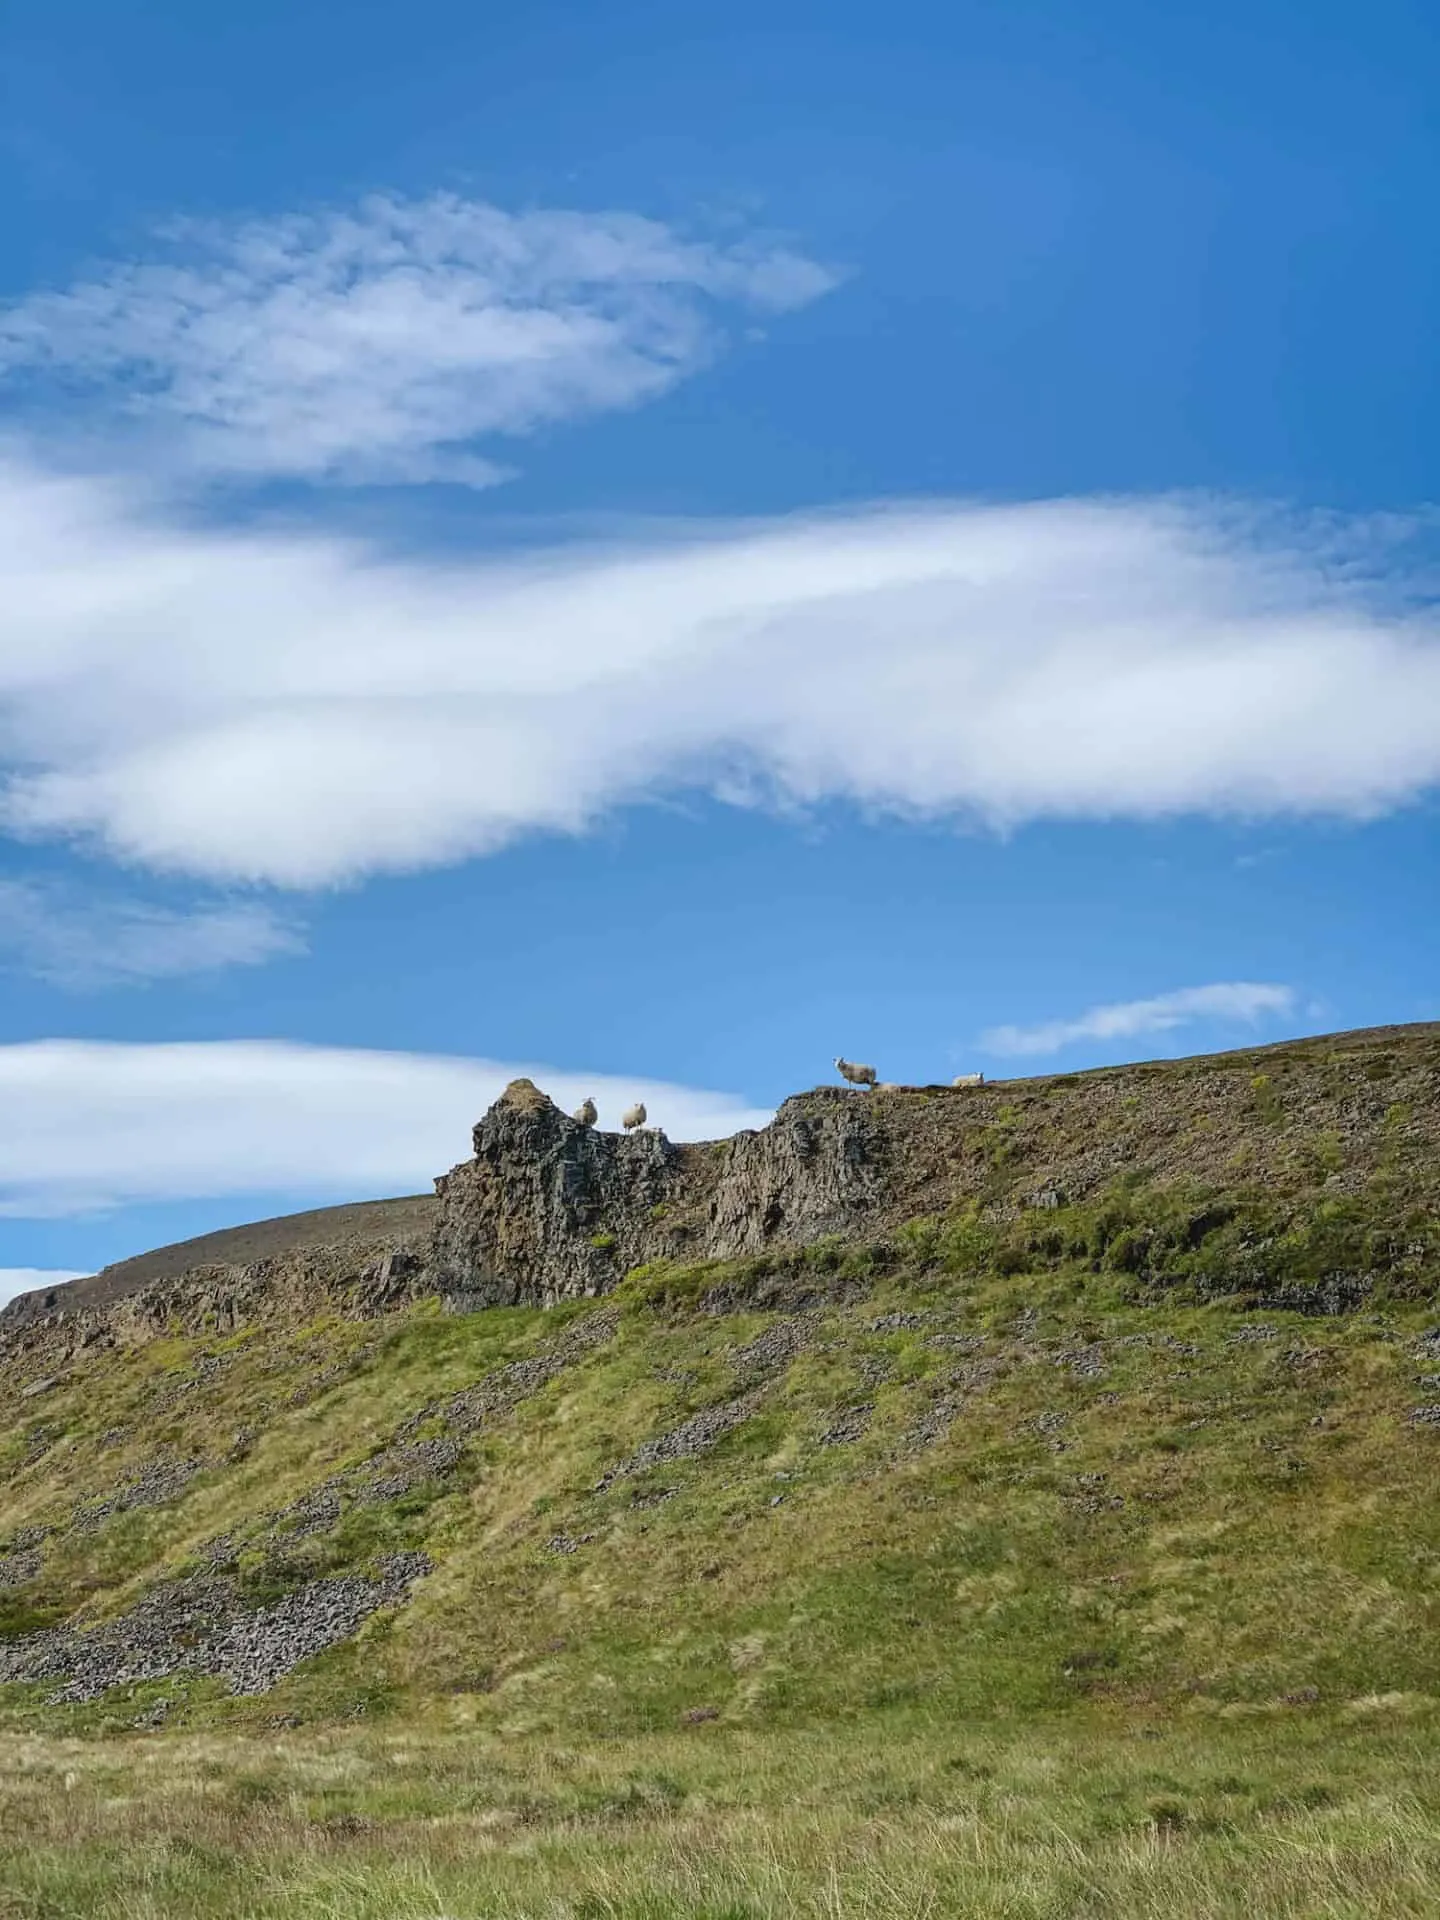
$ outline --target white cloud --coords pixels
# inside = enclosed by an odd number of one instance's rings
[[[142,508],[120,485],[52,475],[17,457],[0,462],[0,769],[0,825],[33,838],[79,838],[124,860],[217,880],[312,886],[483,855],[530,830],[579,831],[613,807],[682,788],[789,807],[839,799],[872,809],[1009,825],[1037,818],[1151,818],[1186,813],[1369,816],[1411,801],[1440,779],[1440,642],[1433,616],[1406,609],[1403,578],[1369,578],[1365,530],[1301,522],[1264,522],[1207,504],[1117,499],[1000,506],[946,503],[729,526],[610,547],[559,545],[500,558],[399,558],[339,537],[205,531]]]
[[[1183,989],[1144,999],[1093,1007],[1075,1018],[1042,1023],[1027,1027],[1008,1025],[992,1028],[981,1036],[981,1048],[996,1055],[1047,1055],[1081,1041],[1122,1039],[1165,1032],[1199,1021],[1255,1025],[1267,1017],[1290,1017],[1297,1005],[1294,989],[1281,984],[1230,982]]]
[[[150,434],[150,456],[203,471],[361,481],[494,480],[504,472],[470,445],[477,437],[524,435],[555,421],[633,405],[658,395],[707,360],[721,343],[724,308],[777,311],[812,300],[835,283],[828,271],[781,246],[687,242],[663,224],[628,214],[538,211],[516,214],[444,193],[418,201],[376,195],[355,208],[227,226],[189,222],[169,229],[167,259],[112,266],[65,292],[36,293],[0,312],[0,373],[36,377],[66,396],[81,388],[110,415]]]
[[[460,1057],[328,1048],[279,1041],[140,1044],[54,1040],[0,1046],[0,1216],[58,1216],[136,1202],[273,1194],[302,1205],[336,1197],[362,1198],[430,1189],[432,1178],[468,1155],[471,1126],[511,1079],[525,1073],[569,1111],[593,1094],[604,1126],[617,1127],[622,1110],[637,1098],[645,1100],[651,1122],[679,1139],[718,1138],[771,1118],[732,1096],[648,1079]]]
[[[77,1278],[86,1277],[78,1270],[59,1270],[28,1268],[0,1268],[0,1307],[21,1294],[35,1290],[56,1286]]]
[[[279,956],[304,952],[304,941],[297,929],[268,906],[250,901],[227,902],[183,910],[160,906],[135,898],[91,896],[51,883],[0,880],[0,959],[35,976],[66,987],[88,988],[176,977],[234,966],[259,964]]]

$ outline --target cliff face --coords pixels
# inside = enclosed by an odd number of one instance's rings
[[[430,1254],[430,1283],[475,1304],[547,1304],[608,1290],[633,1266],[659,1259],[727,1259],[839,1237],[874,1237],[919,1218],[973,1206],[992,1219],[1092,1200],[1126,1182],[1155,1191],[1181,1187],[1268,1195],[1280,1219],[1310,1217],[1365,1194],[1382,1215],[1433,1217],[1440,1176],[1440,1028],[1376,1030],[1224,1055],[965,1088],[821,1089],[787,1099],[768,1128],[719,1143],[681,1148],[655,1130],[624,1137],[593,1131],[566,1117],[528,1081],[514,1083],[474,1130],[474,1157],[437,1181],[438,1213]]]
[[[515,1081],[473,1130],[474,1157],[437,1180],[439,1211],[430,1254],[431,1282],[441,1291],[476,1304],[541,1304],[607,1291],[631,1267],[660,1258],[732,1257],[774,1245],[801,1244],[860,1225],[881,1204],[892,1146],[878,1105],[840,1091],[787,1100],[770,1127],[720,1143],[679,1147],[655,1129],[622,1136],[598,1132],[569,1118],[529,1081]]]
[[[581,1126],[528,1081],[516,1081],[473,1129],[473,1156],[437,1180],[435,1195],[289,1217],[146,1255],[87,1280],[20,1299],[0,1313],[0,1343],[12,1354],[23,1348],[43,1370],[96,1342],[131,1345],[170,1331],[230,1330],[245,1323],[296,1324],[325,1314],[364,1319],[437,1292],[455,1308],[545,1304],[607,1292],[634,1266],[656,1260],[728,1259],[837,1238],[872,1239],[911,1221],[973,1207],[992,1221],[1095,1199],[1123,1185],[1265,1194],[1285,1218],[1317,1220],[1363,1195],[1371,1218],[1388,1221],[1427,1271],[1440,1186],[1440,1026],[1344,1034],[1245,1052],[963,1088],[819,1089],[787,1099],[768,1128],[716,1143],[680,1146],[652,1128],[621,1137]]]
[[[438,1288],[478,1305],[543,1304],[606,1291],[630,1263],[646,1257],[666,1216],[715,1150],[678,1148],[656,1130],[621,1137],[596,1131],[569,1118],[527,1079],[513,1082],[472,1132],[474,1157],[437,1179],[438,1214],[430,1250],[431,1275]]]
[[[429,1289],[425,1258],[415,1248],[385,1240],[356,1240],[333,1246],[308,1247],[243,1265],[216,1263],[197,1266],[112,1297],[73,1296],[63,1287],[20,1297],[0,1313],[0,1357],[25,1362],[32,1373],[52,1373],[78,1357],[108,1348],[134,1348],[162,1337],[224,1335],[255,1323],[282,1330],[331,1315],[354,1320],[370,1319],[404,1306]]]

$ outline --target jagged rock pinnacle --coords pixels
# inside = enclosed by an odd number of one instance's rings
[[[559,1110],[551,1098],[540,1089],[529,1078],[519,1077],[508,1084],[495,1104],[520,1110],[533,1111]]]

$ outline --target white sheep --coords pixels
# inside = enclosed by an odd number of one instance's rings
[[[574,1112],[573,1119],[585,1127],[594,1127],[598,1117],[598,1111],[593,1098],[587,1097],[579,1108]]]
[[[874,1088],[877,1080],[876,1070],[873,1066],[854,1063],[837,1056],[834,1063],[835,1067],[845,1080],[855,1085]]]
[[[622,1115],[622,1124],[627,1132],[644,1126],[647,1119],[647,1111],[643,1102],[637,1102]]]
[[[963,1088],[980,1086],[985,1083],[985,1076],[981,1071],[957,1076],[952,1081],[951,1086],[957,1088]]]

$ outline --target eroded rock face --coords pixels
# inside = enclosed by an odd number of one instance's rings
[[[874,1214],[883,1202],[890,1148],[883,1107],[869,1097],[839,1090],[822,1090],[786,1100],[768,1129],[737,1135],[723,1152],[723,1163],[709,1204],[705,1251],[707,1257],[732,1258],[776,1245],[801,1245],[852,1229]]]
[[[243,1266],[209,1265],[157,1281],[115,1300],[81,1305],[63,1287],[15,1300],[0,1316],[0,1359],[25,1362],[34,1370],[62,1368],[78,1356],[112,1347],[138,1347],[167,1335],[226,1334],[258,1321],[274,1326],[299,1325],[330,1311],[351,1319],[371,1319],[406,1305],[429,1288],[423,1255],[415,1249],[381,1242],[310,1248]]]
[[[442,1292],[463,1294],[487,1305],[542,1304],[604,1292],[631,1266],[646,1258],[685,1187],[685,1167],[695,1151],[678,1148],[656,1129],[623,1136],[601,1133],[569,1117],[527,1079],[514,1081],[473,1130],[474,1157],[437,1179],[438,1215],[430,1254],[431,1282]]]
[[[1308,1218],[1318,1199],[1348,1204],[1382,1175],[1393,1191],[1395,1220],[1433,1216],[1440,1137],[1440,1026],[1321,1037],[1271,1049],[970,1087],[822,1088],[787,1099],[767,1128],[709,1144],[677,1145],[656,1129],[609,1135],[569,1118],[529,1081],[515,1081],[473,1130],[473,1157],[436,1181],[436,1195],[319,1210],[181,1244],[0,1309],[0,1367],[16,1360],[17,1391],[42,1395],[73,1357],[95,1343],[135,1345],[166,1331],[225,1331],[255,1321],[298,1324],[322,1311],[366,1319],[435,1293],[455,1312],[502,1304],[546,1305],[610,1290],[630,1268],[655,1260],[733,1259],[836,1237],[866,1239],[969,1205],[998,1217],[1082,1203],[1124,1177],[1155,1187],[1264,1191]],[[1305,1310],[1346,1311],[1366,1296],[1367,1272],[1345,1270],[1304,1294]],[[1435,1259],[1432,1228],[1395,1229],[1409,1284],[1418,1287]]]
[[[771,1127],[717,1143],[679,1147],[653,1128],[625,1136],[599,1132],[569,1118],[528,1080],[514,1082],[473,1130],[474,1158],[437,1180],[439,1208],[430,1261],[432,1285],[484,1304],[544,1304],[605,1292],[631,1267],[659,1258],[727,1258],[777,1245],[798,1245],[857,1226],[881,1205],[888,1148],[879,1109],[863,1096],[827,1091],[787,1100]]]

